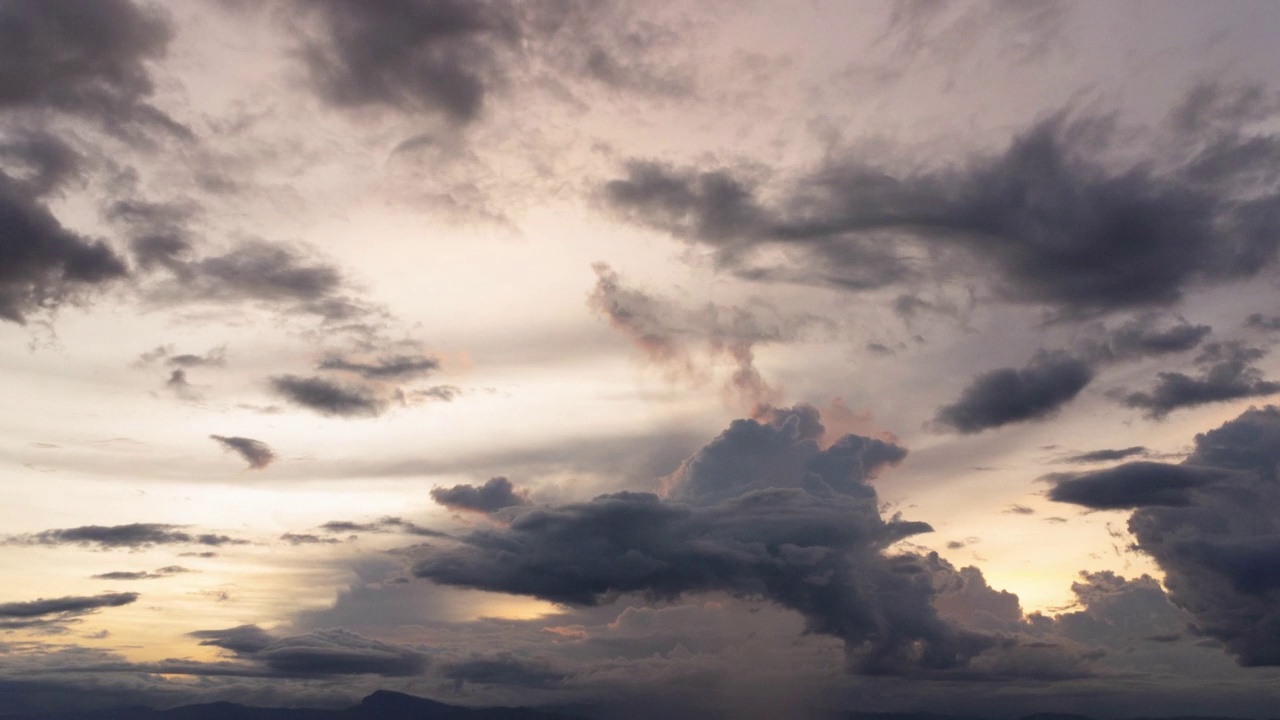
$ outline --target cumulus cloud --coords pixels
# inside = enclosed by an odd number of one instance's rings
[[[34,533],[7,536],[3,543],[13,545],[75,545],[105,549],[129,548],[133,549],[146,548],[157,545],[192,544],[215,546],[242,544],[248,542],[230,536],[208,533],[189,533],[179,525],[151,523],[135,523],[115,526],[84,526],[62,529],[52,529]]]
[[[1178,139],[1179,152],[1156,163],[1125,164],[1115,161],[1115,125],[1099,118],[1059,116],[1038,123],[1016,135],[1002,152],[976,157],[961,165],[939,162],[937,167],[904,172],[869,158],[833,152],[814,169],[781,188],[764,187],[748,174],[725,169],[683,169],[641,159],[628,163],[622,177],[606,182],[600,190],[604,203],[621,217],[711,249],[719,265],[749,279],[803,282],[858,291],[983,266],[993,293],[1007,301],[1047,306],[1063,316],[1080,317],[1119,310],[1171,306],[1193,287],[1251,277],[1274,262],[1277,241],[1271,229],[1280,206],[1274,159],[1279,154],[1274,136],[1240,133],[1241,117],[1232,130],[1201,130]]]
[[[1247,666],[1280,665],[1280,572],[1280,510],[1280,407],[1253,408],[1218,428],[1196,436],[1194,452],[1180,465],[1135,463],[1073,479],[1085,484],[1067,485],[1068,501],[1136,508],[1127,523],[1137,549],[1150,555],[1164,572],[1170,601],[1190,614],[1194,631],[1222,642],[1239,663]]]
[[[1175,410],[1243,398],[1264,396],[1280,393],[1280,383],[1263,379],[1262,372],[1251,364],[1265,355],[1265,350],[1245,346],[1239,343],[1213,343],[1195,360],[1201,372],[1196,378],[1180,372],[1160,372],[1156,383],[1149,391],[1131,392],[1118,391],[1112,394],[1125,406],[1142,410],[1149,419],[1162,419]]]
[[[528,491],[517,491],[512,483],[507,478],[499,476],[491,478],[482,485],[460,484],[448,488],[440,487],[431,489],[430,496],[439,504],[454,510],[490,513],[506,508],[529,504]]]
[[[989,371],[976,376],[957,401],[938,410],[935,421],[940,425],[968,435],[1014,423],[1049,418],[1073,398],[1093,379],[1094,371],[1086,361],[1067,353],[1042,351],[1024,368],[1005,368]]]
[[[343,417],[378,416],[386,409],[386,402],[377,396],[367,387],[340,384],[320,377],[301,377],[293,375],[281,375],[270,378],[270,385],[276,393],[293,404],[315,411],[323,415]]]
[[[210,438],[222,445],[224,449],[236,452],[248,463],[250,469],[263,469],[270,465],[277,457],[273,450],[264,442],[249,438],[234,436],[229,437],[213,434]]]
[[[772,421],[739,420],[682,466],[669,480],[667,497],[625,491],[559,506],[525,508],[514,513],[509,526],[475,530],[456,543],[425,548],[413,573],[438,583],[538,597],[554,602],[588,606],[603,604],[620,593],[637,592],[668,600],[692,592],[717,590],[762,597],[803,614],[809,631],[841,638],[845,642],[851,666],[873,673],[955,668],[992,646],[992,638],[945,623],[932,608],[936,578],[954,571],[936,556],[886,552],[889,545],[930,528],[925,524],[881,517],[875,491],[866,481],[879,470],[903,458],[903,448],[850,434],[823,450],[817,440],[823,431],[813,408],[802,407],[791,413],[779,410]]]

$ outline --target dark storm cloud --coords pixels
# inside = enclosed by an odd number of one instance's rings
[[[292,375],[281,375],[270,378],[271,388],[280,396],[296,405],[316,411],[323,415],[344,417],[377,416],[385,410],[386,402],[378,397],[368,388],[336,383],[320,377],[300,377]]]
[[[144,101],[155,88],[146,63],[162,57],[173,32],[163,15],[127,0],[107,0],[87,4],[71,0],[13,0],[0,7],[0,108],[53,108],[90,117],[117,131],[136,121],[162,127],[185,136],[190,133]]]
[[[341,628],[322,629],[306,634],[277,638],[255,625],[243,625],[226,629],[191,632],[188,636],[202,640],[200,644],[223,648],[277,676],[302,678],[352,674],[371,674],[392,677],[420,675],[429,664],[424,654],[403,646],[389,644],[367,638]]]
[[[158,579],[178,574],[193,572],[189,569],[179,566],[167,566],[158,569],[153,572],[139,571],[117,571],[93,575],[93,579],[122,581],[135,580]]]
[[[255,439],[234,436],[229,437],[214,434],[209,436],[225,448],[238,453],[248,464],[250,469],[264,469],[273,462],[277,456],[267,444]]]
[[[1055,501],[1075,504],[1094,509],[1128,509],[1150,506],[1185,506],[1191,504],[1194,491],[1221,479],[1225,473],[1219,468],[1176,465],[1152,462],[1130,462],[1115,467],[1088,473],[1066,473],[1049,475],[1045,478],[1053,483],[1049,498]]]
[[[1041,351],[1024,369],[1004,368],[990,371],[977,375],[955,403],[940,408],[934,420],[941,425],[966,434],[973,434],[1012,423],[1049,418],[1070,401],[1092,380],[1094,371],[1090,364],[1075,356],[1062,352]]]
[[[0,617],[13,618],[33,618],[48,615],[82,614],[106,607],[116,607],[133,603],[140,597],[137,593],[106,593],[95,596],[72,596],[23,602],[13,602],[0,604]]]
[[[341,357],[333,356],[326,358],[316,367],[320,370],[335,370],[352,372],[366,379],[375,380],[407,379],[424,376],[441,368],[441,361],[437,358],[428,356],[408,355],[381,357],[373,363],[351,361]]]
[[[1191,614],[1193,631],[1220,641],[1242,666],[1280,665],[1280,551],[1280,408],[1271,406],[1251,409],[1214,430],[1195,436],[1195,451],[1181,464],[1135,463],[1060,480],[1050,497],[1091,507],[1136,507],[1127,524],[1137,549],[1151,556],[1164,572],[1170,601]]]
[[[439,504],[454,510],[489,513],[505,508],[530,504],[526,491],[517,491],[507,478],[499,476],[491,478],[482,485],[460,484],[447,488],[441,487],[433,488],[430,492],[432,499]]]
[[[700,350],[712,357],[724,355],[735,363],[736,369],[726,383],[726,390],[751,405],[774,402],[777,393],[765,380],[754,364],[756,345],[773,344],[796,339],[800,331],[813,318],[768,316],[766,307],[749,309],[708,304],[695,309],[684,308],[666,299],[624,284],[620,276],[608,264],[596,263],[593,268],[597,275],[597,283],[588,300],[589,306],[632,340],[650,360],[664,369],[672,379],[699,380],[707,371],[695,354]]]
[[[939,578],[955,572],[935,555],[886,554],[886,548],[904,537],[930,530],[926,524],[881,518],[875,491],[865,480],[878,470],[901,459],[905,451],[887,443],[849,435],[823,450],[817,440],[823,433],[814,409],[803,407],[794,412],[776,411],[772,422],[739,419],[670,477],[668,499],[646,493],[620,492],[562,506],[532,507],[515,512],[508,527],[477,529],[454,544],[427,547],[413,573],[438,583],[538,597],[553,602],[592,606],[632,591],[670,600],[690,592],[717,590],[766,598],[802,614],[810,631],[844,639],[851,666],[871,673],[956,668],[994,645],[991,638],[959,629],[938,617],[931,603]]]
[[[1146,455],[1148,452],[1147,448],[1140,446],[1118,449],[1103,449],[1076,454],[1066,457],[1062,461],[1067,463],[1082,464],[1117,461],[1136,456]]]
[[[90,292],[104,287],[128,275],[128,269],[123,260],[105,243],[99,240],[91,240],[65,228],[40,200],[33,190],[0,171],[0,319],[22,324],[30,312],[55,309],[65,303],[81,301]]]
[[[511,8],[503,3],[450,0],[396,0],[378,3],[349,3],[338,0],[298,3],[298,7],[311,14],[319,21],[319,32],[304,40],[303,53],[315,91],[332,104],[344,107],[379,105],[403,109],[424,109],[438,112],[460,123],[474,120],[481,112],[489,87],[504,73],[498,56],[517,40],[519,31]]]
[[[1243,346],[1238,343],[1212,343],[1196,361],[1200,369],[1200,376],[1194,377],[1178,372],[1163,372],[1158,374],[1156,384],[1148,391],[1114,394],[1127,407],[1142,409],[1148,418],[1161,419],[1178,409],[1225,401],[1280,393],[1280,383],[1263,379],[1262,372],[1251,364],[1265,355],[1265,350]]]
[[[3,543],[14,545],[65,545],[96,546],[102,549],[131,548],[147,548],[157,545],[180,544],[198,544],[212,546],[243,544],[247,541],[216,534],[195,534],[184,531],[180,525],[149,523],[137,523],[117,526],[85,526],[62,529],[52,529],[34,533],[8,536]]]
[[[1014,137],[1005,151],[935,168],[903,173],[865,159],[833,156],[792,184],[769,193],[754,180],[725,170],[683,170],[651,162],[631,162],[625,176],[602,185],[603,202],[624,218],[712,248],[719,265],[747,278],[795,281],[857,290],[894,284],[911,277],[937,277],[968,268],[991,268],[990,287],[1004,300],[1048,306],[1067,318],[1120,310],[1170,306],[1189,288],[1251,277],[1274,262],[1280,219],[1280,163],[1259,164],[1238,151],[1253,139],[1239,132],[1178,140],[1184,156],[1119,166],[1110,158],[1115,130],[1107,120],[1056,117],[1043,121]],[[782,250],[787,259],[758,265],[766,249]],[[1220,169],[1212,178],[1195,169],[1213,163]],[[782,198],[766,204],[765,196]]]

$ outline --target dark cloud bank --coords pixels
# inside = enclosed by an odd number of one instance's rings
[[[905,449],[879,440],[849,434],[823,446],[825,431],[814,408],[801,406],[775,412],[769,421],[739,420],[669,477],[666,495],[626,492],[603,495],[586,502],[516,509],[508,526],[476,530],[454,542],[425,548],[413,573],[436,583],[531,596],[569,605],[596,606],[629,592],[668,600],[711,590],[767,599],[802,614],[810,631],[843,639],[850,667],[870,674],[960,670],[980,656],[987,658],[1016,649],[1020,641],[962,627],[940,618],[932,603],[942,588],[964,584],[955,570],[937,556],[888,550],[897,541],[931,530],[926,524],[881,516],[876,492],[867,481],[905,457]]]
[[[1169,306],[1194,287],[1251,277],[1275,261],[1280,203],[1276,171],[1280,145],[1275,136],[1245,130],[1249,115],[1220,113],[1220,123],[1181,123],[1163,133],[1175,137],[1180,153],[1159,155],[1159,160],[1118,167],[1110,155],[1116,148],[1116,127],[1105,119],[1058,115],[1024,130],[1000,152],[976,156],[963,164],[906,171],[837,153],[774,194],[732,169],[686,169],[646,160],[631,161],[624,176],[601,185],[602,199],[620,216],[710,248],[721,266],[750,279],[791,281],[863,290],[945,275],[949,266],[974,271],[984,266],[993,292],[1004,300],[1047,306],[1065,318],[1122,310]],[[1206,113],[1224,110],[1248,90],[1212,86]],[[791,260],[784,264],[757,264],[758,250],[783,249]],[[895,243],[911,243],[924,253],[924,264],[894,250]],[[1181,106],[1170,117],[1186,114]]]
[[[1280,527],[1280,408],[1268,406],[1249,410],[1216,429],[1195,436],[1195,451],[1180,465],[1136,461],[1096,472],[1049,476],[1051,499],[1095,509],[1134,509],[1127,526],[1136,541],[1135,548],[1151,556],[1164,569],[1170,600],[1192,615],[1194,632],[1220,641],[1242,666],[1280,665]]]

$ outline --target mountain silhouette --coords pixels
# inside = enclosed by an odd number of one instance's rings
[[[337,710],[252,707],[229,702],[219,702],[182,706],[166,710],[158,710],[142,707],[129,707],[90,711],[78,711],[44,714],[12,715],[0,714],[0,720],[583,720],[572,716],[520,707],[471,708],[451,705],[428,699],[380,689],[366,697],[358,704],[349,708]]]

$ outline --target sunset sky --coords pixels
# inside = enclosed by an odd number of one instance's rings
[[[135,703],[160,707],[227,699],[257,705],[341,707],[380,687],[464,705],[549,705],[599,719],[820,717],[842,711],[1274,716],[1280,704],[1280,417],[1280,257],[1280,6],[1272,2],[522,2],[443,0],[0,0],[0,465],[0,708],[21,712]]]

